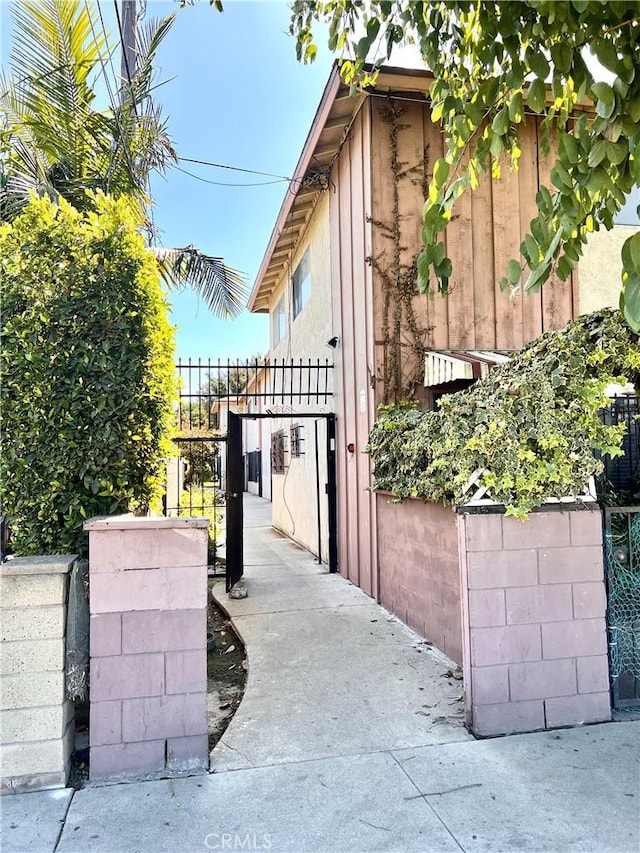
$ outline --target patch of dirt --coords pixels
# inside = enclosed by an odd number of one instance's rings
[[[239,704],[244,692],[247,675],[247,661],[244,647],[223,611],[216,605],[211,595],[211,589],[216,581],[209,581],[208,627],[208,658],[207,675],[209,751],[217,744],[230,722]]]

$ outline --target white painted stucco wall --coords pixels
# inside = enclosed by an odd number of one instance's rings
[[[640,229],[638,225],[616,225],[611,231],[601,230],[590,235],[578,267],[578,302],[580,314],[589,313],[604,307],[618,307],[621,287],[621,274],[622,270],[621,249],[625,240]]]
[[[318,551],[318,523],[316,482],[318,473],[320,485],[321,554],[323,561],[327,561],[328,529],[327,497],[325,491],[327,476],[326,453],[326,421],[318,421],[318,468],[315,459],[314,419],[295,419],[296,412],[334,412],[332,397],[325,401],[290,400],[271,408],[284,416],[267,422],[272,433],[282,429],[285,435],[285,474],[271,474],[273,510],[272,521],[274,526],[316,555]],[[270,358],[272,363],[290,359],[316,362],[318,358],[333,363],[333,351],[326,343],[333,336],[331,312],[331,283],[329,209],[329,193],[321,193],[306,230],[297,248],[290,267],[286,271],[274,292],[270,304],[271,313],[284,293],[288,327],[283,338],[275,345],[272,336]],[[311,293],[309,301],[294,320],[292,306],[292,276],[308,247],[310,251],[311,275]],[[304,455],[292,459],[289,450],[290,426],[297,423],[304,427]],[[269,463],[265,434],[263,440],[263,463]],[[333,390],[333,381],[330,373],[328,390]],[[270,314],[270,328],[273,337],[273,322]]]

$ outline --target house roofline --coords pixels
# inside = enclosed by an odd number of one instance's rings
[[[248,301],[248,310],[254,313],[267,313],[269,297],[279,281],[305,230],[319,194],[319,188],[303,181],[313,162],[318,164],[324,159],[329,167],[341,149],[353,120],[368,94],[365,90],[350,97],[348,86],[341,81],[338,60],[333,65],[292,178],[295,190],[290,186],[284,198]],[[417,92],[425,95],[434,76],[427,69],[411,69],[383,66],[379,71],[376,84],[370,91],[381,90],[386,93]],[[372,71],[374,66],[366,66],[366,70]],[[326,139],[319,145],[324,134]]]
[[[340,78],[338,65],[336,61],[333,66],[300,156],[292,177],[292,182],[301,182],[311,162],[318,139],[323,128],[336,95],[340,86]],[[291,192],[290,184],[283,201],[248,302],[248,308],[251,312],[268,310],[264,308],[256,308],[256,303],[262,282],[277,243],[286,225],[287,219],[292,209],[298,193]]]

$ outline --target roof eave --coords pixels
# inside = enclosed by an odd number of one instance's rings
[[[310,165],[317,142],[327,119],[330,110],[340,85],[340,76],[337,63],[334,63],[332,70],[326,85],[304,146],[292,177],[293,181],[301,181]],[[259,294],[264,276],[277,243],[284,229],[295,200],[296,194],[288,191],[283,201],[254,285],[248,301],[248,309],[252,312],[263,312],[268,311],[268,296],[259,300]]]

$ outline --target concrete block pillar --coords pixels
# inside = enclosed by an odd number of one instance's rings
[[[595,506],[587,508],[532,512],[525,523],[501,514],[473,514],[470,510],[459,516],[460,534],[461,585],[463,590],[464,664],[467,719],[473,732],[483,737],[611,720],[607,648],[606,597],[604,582],[601,511]]]
[[[66,611],[69,573],[75,558],[71,556],[19,557],[0,565],[0,691],[1,695],[0,724],[0,790],[4,793],[62,787],[66,785],[74,736],[73,703],[65,698],[64,672]]]
[[[177,518],[120,516],[92,519],[84,524],[89,533],[90,561],[90,776],[92,781],[112,781],[184,775],[208,771],[206,622],[207,618],[207,518]]]

